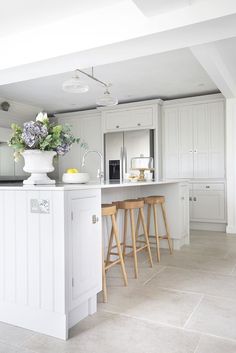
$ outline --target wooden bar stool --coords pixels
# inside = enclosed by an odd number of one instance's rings
[[[104,254],[103,257],[103,280],[102,278],[103,286],[103,298],[104,302],[107,302],[107,293],[106,276],[106,272],[112,267],[117,264],[120,264],[124,280],[124,283],[126,287],[128,283],[123,256],[119,239],[116,218],[116,210],[117,212],[116,206],[109,204],[103,204],[102,207],[102,216],[105,217],[109,216],[111,219],[112,226],[109,240],[109,244],[108,249],[112,247],[113,240],[115,239],[115,246],[113,246],[117,248],[117,253],[112,253],[118,257],[115,261],[110,261],[110,251],[109,249],[108,251],[109,255],[105,261],[104,260]]]
[[[157,254],[157,261],[160,262],[160,239],[167,239],[170,253],[171,254],[173,253],[172,242],[170,235],[165,208],[165,197],[163,196],[151,196],[147,197],[141,198],[148,207],[147,212],[147,229],[149,237],[150,238],[155,238],[155,242]],[[159,235],[158,225],[157,218],[157,206],[160,205],[163,218],[166,232],[166,235],[162,236]],[[154,225],[155,235],[150,235],[151,210],[153,213]],[[140,223],[140,219],[138,219],[138,223]],[[155,243],[150,243],[153,244]]]
[[[150,262],[151,268],[153,265],[152,258],[149,241],[146,223],[145,224],[144,210],[143,212],[144,206],[144,201],[135,199],[136,200],[130,200],[120,201],[114,202],[118,210],[124,210],[124,225],[123,242],[120,244],[123,245],[123,256],[131,255],[132,254],[134,258],[134,268],[135,278],[138,278],[138,266],[137,253],[143,250],[148,250],[148,257]],[[142,224],[142,226],[145,238],[145,243],[143,246],[137,247],[137,233],[139,226],[135,228],[135,223],[134,210],[138,210],[138,219],[140,220],[139,225]],[[132,245],[127,245],[127,236],[128,220],[128,216],[130,217],[131,233],[132,241]],[[126,255],[126,249],[130,247],[133,251]],[[111,251],[110,254],[114,254]]]

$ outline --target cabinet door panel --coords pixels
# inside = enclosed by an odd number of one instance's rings
[[[191,220],[206,221],[212,222],[223,221],[225,220],[225,208],[224,191],[195,191],[193,194],[192,211]]]
[[[179,178],[179,115],[178,108],[166,108],[165,111],[164,129],[165,149],[164,163],[165,165],[165,178]]]
[[[179,170],[179,176],[182,178],[193,178],[193,137],[192,114],[192,109],[191,105],[186,107],[180,108],[179,113]]]
[[[193,106],[193,114],[194,136],[194,177],[199,178],[207,178],[209,175],[209,120],[207,114],[207,104],[199,104]]]
[[[102,263],[101,256],[101,239],[100,220],[94,223],[93,216],[100,218],[100,203],[95,194],[94,196],[83,198],[76,198],[71,200],[72,218],[72,237],[71,241],[72,253],[72,288],[71,309],[77,306],[81,301],[85,300],[87,294],[100,285],[101,277],[101,267]]]
[[[224,140],[225,136],[224,111],[224,102],[215,102],[208,105],[208,116],[210,128],[209,131],[209,177],[214,178],[224,178],[225,174],[224,157]]]

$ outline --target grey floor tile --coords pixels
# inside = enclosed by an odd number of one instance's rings
[[[231,342],[233,341],[218,338],[214,337],[206,336],[203,335],[200,340],[197,349],[195,353],[235,353],[236,351],[236,342]]]
[[[236,302],[232,300],[224,299],[213,297],[208,296],[203,298],[197,310],[195,311],[186,327],[206,334],[210,334],[234,340],[236,341]]]
[[[150,282],[145,286],[138,286],[131,288],[110,288],[108,293],[109,297],[108,303],[99,305],[99,310],[103,310],[128,315],[132,317],[138,318],[180,327],[183,326],[202,297],[200,294],[195,294],[171,291],[160,288],[153,289]]]
[[[210,295],[223,297],[232,299],[236,301],[235,292],[236,294],[236,276],[229,276],[217,274],[196,270],[191,270],[180,268],[171,267],[167,267],[153,278],[150,284],[154,289],[160,287],[179,290],[180,291],[187,291]]]
[[[28,339],[30,338],[35,334],[31,331],[27,330],[14,326],[10,325],[0,322],[0,342],[4,343],[9,344],[12,346],[22,346],[22,344]]]

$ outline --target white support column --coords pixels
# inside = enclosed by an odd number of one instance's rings
[[[227,216],[228,222],[226,230],[227,233],[236,233],[236,98],[226,99],[226,167],[227,189]]]

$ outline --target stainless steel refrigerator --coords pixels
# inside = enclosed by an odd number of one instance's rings
[[[145,157],[153,157],[154,161],[154,130],[145,129],[145,130],[132,131],[120,132],[109,133],[105,134],[104,138],[105,170],[105,180],[124,180],[125,174],[130,173],[131,171],[131,159],[135,157],[139,157],[141,154]]]

